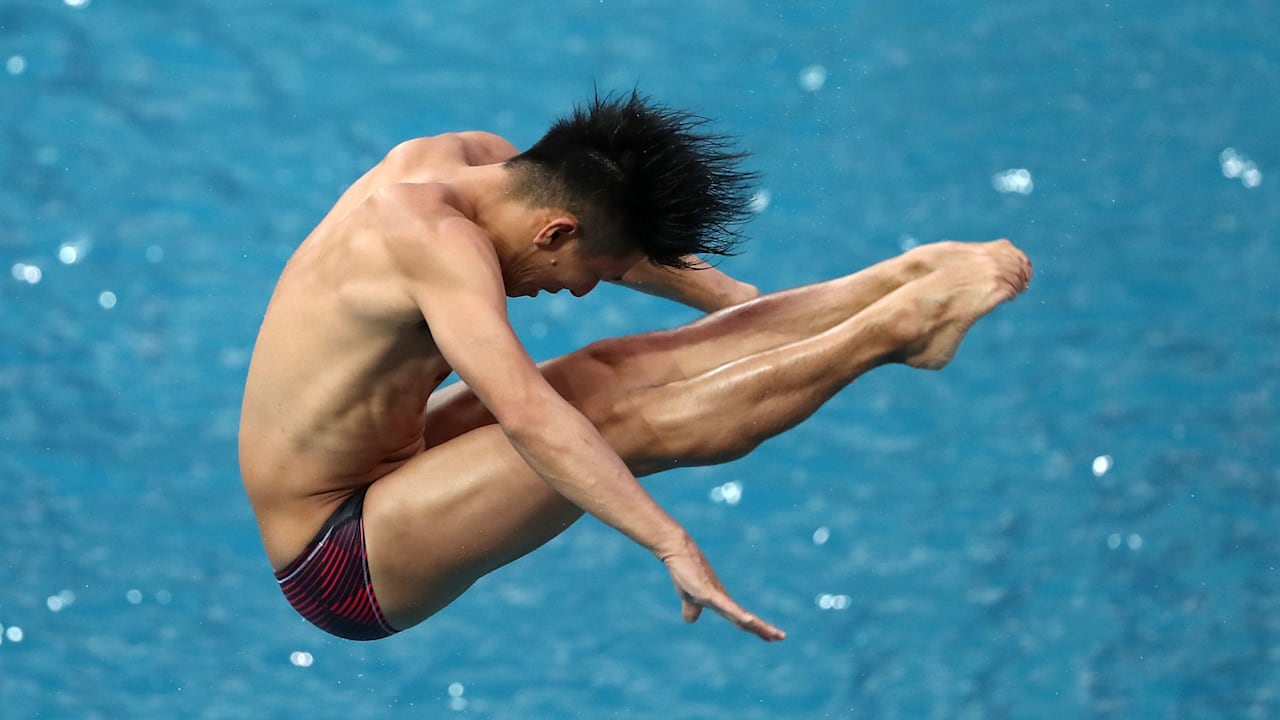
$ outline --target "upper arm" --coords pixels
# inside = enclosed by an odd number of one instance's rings
[[[462,217],[439,220],[431,227],[421,227],[415,236],[399,239],[401,263],[408,285],[408,291],[419,308],[440,353],[459,376],[500,422],[549,393],[555,394],[511,328],[507,315],[505,291],[497,259],[482,232]]]

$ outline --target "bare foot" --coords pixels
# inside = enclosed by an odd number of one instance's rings
[[[987,242],[943,241],[919,245],[905,252],[897,258],[900,285],[918,279],[935,271],[972,260],[976,257],[989,254],[996,248],[1013,245],[1006,238]],[[1030,280],[1030,266],[1029,261],[1026,265],[1026,279]]]
[[[916,368],[941,369],[952,359],[965,335],[975,322],[1000,304],[1012,300],[1029,286],[1032,271],[1030,262],[1023,253],[1007,240],[978,244],[948,243],[949,247],[938,250],[947,255],[933,272],[903,287],[896,294],[908,293],[909,311],[920,328],[919,339],[904,347],[894,358]]]
[[[837,313],[841,319],[853,316],[902,287],[935,272],[971,261],[976,257],[990,254],[993,243],[942,241],[917,246],[901,254],[836,281],[844,284],[845,291],[835,297],[832,312]]]

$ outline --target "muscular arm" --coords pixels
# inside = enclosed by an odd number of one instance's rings
[[[639,263],[626,273],[617,284],[660,297],[666,298],[708,313],[744,302],[759,296],[759,291],[754,286],[734,279],[699,259],[691,256],[694,266],[689,269],[675,269],[656,266],[646,260]]]

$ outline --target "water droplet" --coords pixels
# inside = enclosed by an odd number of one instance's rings
[[[311,653],[302,651],[293,651],[290,656],[290,661],[294,666],[304,668],[313,666],[314,658]]]
[[[98,302],[103,309],[110,310],[116,306],[117,300],[115,293],[108,291],[104,291],[99,295]]]
[[[12,55],[6,62],[6,70],[12,75],[19,75],[26,71],[27,66],[27,62],[24,56],[20,55]]]
[[[830,539],[830,530],[824,526],[815,530],[812,537],[813,543],[817,545],[823,545]]]

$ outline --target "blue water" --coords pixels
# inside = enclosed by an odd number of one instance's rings
[[[1280,284],[1280,5],[1269,0],[1081,2],[604,2],[321,3],[4,0],[0,12],[0,710],[3,718],[514,718],[1280,718]],[[612,531],[588,519],[539,552],[495,574],[430,623],[374,645],[335,641],[303,623],[278,595],[237,477],[235,437],[246,360],[272,285],[288,254],[347,184],[400,139],[455,129],[493,129],[523,146],[593,88],[643,91],[710,116],[751,150],[768,202],[750,227],[750,250],[723,267],[769,291],[843,274],[925,241],[1011,236],[1033,256],[1038,275],[1030,293],[982,322],[944,373],[881,369],[844,391],[811,421],[733,465],[653,477],[651,492],[694,532],[735,597],[791,632],[784,644],[764,645],[713,617],[687,628],[661,566]],[[511,313],[536,357],[554,356],[597,337],[673,325],[694,315],[659,301],[605,288],[583,300],[514,301]]]

